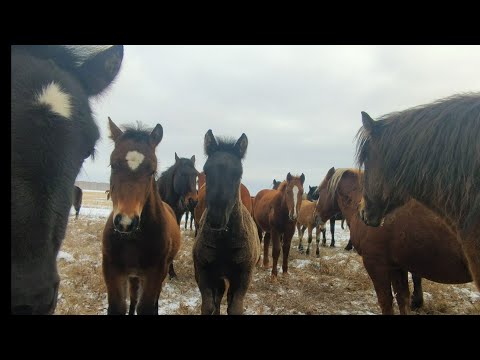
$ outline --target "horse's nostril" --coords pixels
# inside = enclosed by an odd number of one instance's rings
[[[119,227],[122,217],[120,214],[117,214],[114,219],[114,225],[116,228],[120,228]]]
[[[135,216],[132,221],[130,228],[131,230],[135,230],[138,227],[139,223],[139,216]]]

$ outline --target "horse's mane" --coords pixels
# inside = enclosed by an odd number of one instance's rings
[[[454,214],[459,222],[473,207],[480,187],[480,109],[480,92],[455,95],[429,104],[419,106],[400,112],[395,112],[382,116],[379,121],[375,122],[373,140],[369,133],[362,127],[356,135],[357,141],[356,158],[359,166],[363,166],[368,155],[369,141],[375,141],[375,145],[382,156],[380,167],[383,171],[385,183],[397,193],[399,198],[406,198],[410,195],[420,198],[429,199],[440,208],[444,208],[446,213]]]
[[[327,201],[332,202],[334,201],[335,195],[336,192],[341,179],[345,173],[350,173],[358,177],[360,177],[361,173],[362,172],[357,169],[347,168],[338,168],[334,173],[331,178],[328,182],[327,187]]]
[[[142,123],[138,122],[136,127],[128,125],[129,126],[122,126],[124,129],[123,133],[121,136],[122,140],[132,140],[136,142],[148,142],[150,138],[150,135],[153,130],[152,128],[146,128]]]
[[[181,158],[177,161],[166,170],[162,172],[158,180],[157,179],[158,186],[162,199],[169,204],[173,204],[177,200],[175,194],[173,190],[173,184],[174,174],[176,170],[180,167],[185,166],[190,166],[194,167],[193,162],[189,159],[185,158]]]
[[[287,185],[287,181],[285,180],[283,181],[282,181],[276,190],[280,192],[284,192],[285,189]]]
[[[235,148],[236,141],[238,140],[231,137],[219,136],[215,136],[217,143],[216,151],[226,152],[236,156],[238,156],[238,152]],[[204,149],[205,155],[207,155],[208,157],[207,149]],[[245,151],[244,158],[246,154],[246,152]]]

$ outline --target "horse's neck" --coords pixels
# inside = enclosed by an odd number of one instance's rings
[[[171,177],[170,181],[166,182],[164,180],[163,184],[160,177],[161,190],[160,194],[161,194],[163,201],[167,202],[168,203],[172,206],[174,206],[176,202],[178,202],[181,196],[181,195],[176,193],[174,189],[174,178],[177,168],[174,168],[171,172],[164,177]]]
[[[280,205],[280,210],[283,212],[288,213],[287,197],[286,190],[286,186],[285,188],[284,186],[283,191],[275,190],[278,191],[280,194],[280,199],[279,203]]]
[[[157,185],[155,181],[152,181],[150,190],[144,207],[144,211],[146,211],[152,215],[155,216],[163,211],[163,206],[162,197],[160,193],[157,189]]]

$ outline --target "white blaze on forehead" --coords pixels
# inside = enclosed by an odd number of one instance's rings
[[[128,165],[132,171],[136,170],[138,167],[143,161],[145,157],[143,154],[137,151],[130,151],[126,154],[126,158]]]
[[[46,86],[42,88],[42,92],[36,96],[36,100],[38,103],[48,105],[52,111],[66,118],[70,118],[72,106],[71,107],[70,95],[62,91],[59,85],[54,82],[52,82]]]
[[[298,214],[297,213],[297,206],[298,194],[299,190],[297,186],[294,186],[292,190],[293,194],[294,208],[294,215]]]

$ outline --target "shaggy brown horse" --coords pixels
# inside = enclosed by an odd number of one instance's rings
[[[480,130],[480,93],[453,96],[430,104],[383,116],[379,121],[375,121],[367,114],[362,112],[363,126],[358,133],[357,154],[357,162],[365,167],[365,180],[363,194],[365,200],[361,218],[371,226],[379,226],[383,217],[412,197],[440,215],[457,237],[468,260],[470,270],[477,287],[480,291]]]
[[[11,314],[51,314],[55,311],[60,280],[57,268],[57,256],[64,238],[71,209],[74,183],[85,159],[94,155],[95,146],[100,134],[90,106],[90,99],[105,93],[119,73],[123,57],[123,45],[109,47],[45,45],[12,45],[11,50],[11,118],[10,123],[11,155],[10,159],[11,173],[11,218],[11,272]]]
[[[199,226],[200,220],[206,208],[206,187],[204,183],[200,189],[199,188],[198,195],[198,202],[194,210],[195,228],[196,226],[195,237],[197,234],[197,230]],[[240,192],[241,200],[249,212],[252,216],[253,209],[251,200],[251,196],[249,191],[244,184],[240,183]]]
[[[74,188],[73,193],[72,204],[76,212],[75,215],[75,219],[78,219],[79,212],[82,204],[82,201],[83,193],[81,188],[75,185]]]
[[[363,261],[365,267],[374,285],[380,307],[383,314],[393,314],[392,289],[396,294],[397,303],[401,314],[407,314],[409,294],[408,279],[408,270],[420,278],[424,277],[435,282],[451,284],[466,283],[472,281],[463,252],[454,235],[437,215],[416,201],[411,200],[391,214],[385,219],[384,227],[368,227],[359,217],[358,208],[362,195],[360,184],[361,173],[355,169],[337,169],[331,168],[319,188],[319,197],[316,210],[324,221],[340,209],[349,222],[352,242]]]
[[[103,272],[108,294],[108,314],[125,314],[127,309],[126,300],[127,283],[129,283],[130,304],[129,315],[138,314],[158,314],[158,299],[169,268],[180,247],[180,231],[172,208],[162,200],[155,182],[157,163],[155,151],[163,136],[163,128],[159,123],[151,132],[139,129],[128,128],[124,131],[120,130],[109,117],[111,137],[115,144],[110,160],[111,171],[110,184],[110,194],[113,204],[113,210],[106,223],[103,234]]]
[[[273,260],[272,275],[272,280],[275,280],[277,276],[277,264],[280,251],[280,246],[282,243],[283,257],[283,262],[282,267],[284,275],[288,273],[288,257],[292,238],[294,234],[298,215],[302,204],[303,188],[305,177],[303,173],[299,176],[292,176],[289,171],[287,175],[286,180],[281,183],[277,190],[264,189],[259,192],[255,198],[254,218],[259,232],[259,238],[262,238],[263,232],[266,232],[264,239],[264,256],[263,263],[264,267],[269,267],[269,258],[268,253],[270,238],[272,241],[272,256]]]
[[[316,235],[316,242],[317,246],[316,251],[316,256],[319,257],[320,255],[319,249],[320,239],[320,235],[324,229],[324,223],[317,224],[315,220],[314,213],[316,203],[308,200],[303,200],[301,206],[297,220],[297,228],[299,236],[299,241],[298,250],[303,251],[304,249],[302,243],[303,236],[306,229],[308,230],[308,244],[306,254],[309,255],[310,251],[310,247],[312,240],[312,236],[313,230],[315,227]]]
[[[260,247],[256,227],[250,213],[240,199],[240,182],[243,171],[242,162],[248,146],[248,139],[244,133],[236,142],[220,139],[216,140],[210,129],[205,136],[204,149],[208,157],[204,167],[206,178],[206,210],[201,217],[199,232],[193,247],[193,255],[195,274],[195,278],[201,293],[202,299],[201,314],[220,314],[220,304],[225,291],[225,279],[229,282],[227,297],[228,305],[227,312],[230,316],[243,314],[244,310],[243,302],[252,278],[255,265],[260,257]]]

